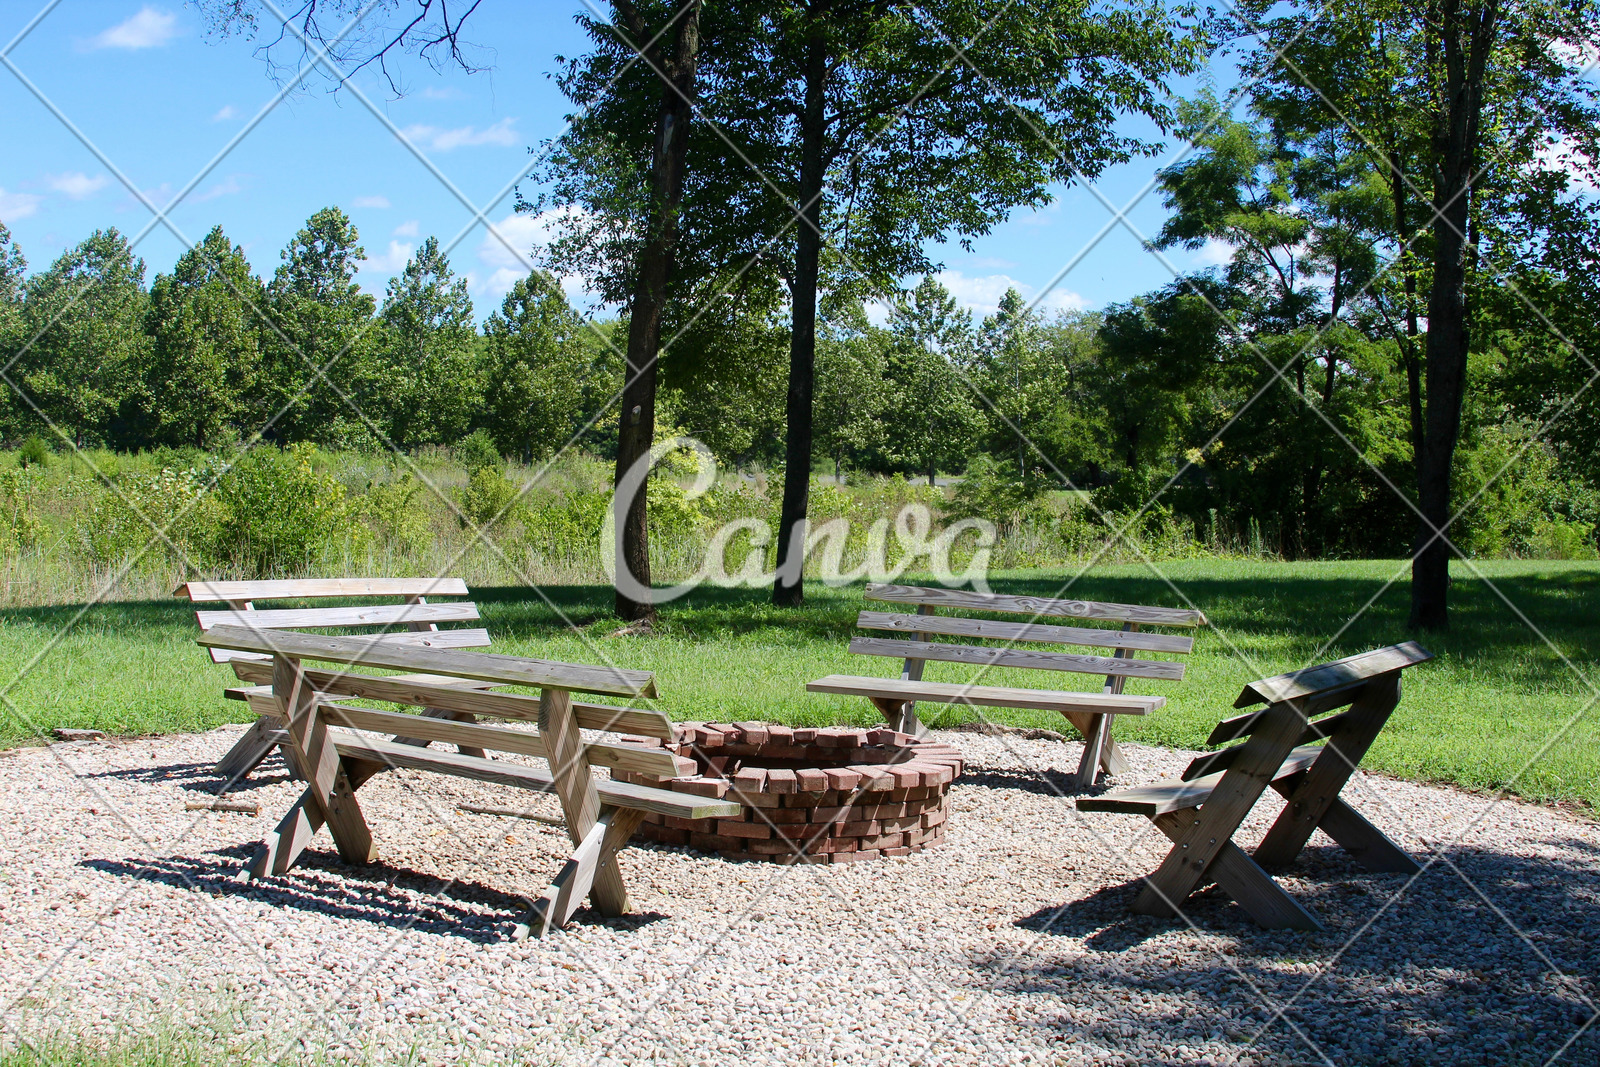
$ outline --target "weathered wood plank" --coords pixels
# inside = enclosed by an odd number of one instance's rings
[[[1298,671],[1259,680],[1246,686],[1234,706],[1242,708],[1261,703],[1275,703],[1342,687],[1433,659],[1433,654],[1412,640],[1361,653]]]
[[[1287,701],[1303,718],[1307,719],[1352,703],[1361,692],[1364,682],[1356,682],[1343,686]],[[1262,708],[1220,721],[1208,737],[1207,744],[1217,745],[1248,735],[1268,709]]]
[[[244,581],[201,581],[186,583],[174,590],[173,596],[194,602],[327,597],[388,596],[467,596],[466,584],[461,578],[434,577],[430,578],[347,578]]]
[[[258,719],[235,743],[214,767],[214,772],[226,780],[231,782],[247,775],[269,754],[273,747],[283,742],[285,736],[277,724],[268,719]]]
[[[656,697],[654,678],[651,673],[444,648],[416,648],[389,641],[374,641],[372,636],[340,637],[306,634],[295,631],[259,631],[244,627],[217,626],[196,639],[202,646],[400,670],[411,670],[520,685],[568,689],[626,697]],[[441,631],[430,633],[406,633],[383,636],[412,638],[425,645],[460,631]]]
[[[303,673],[319,691],[336,696],[357,697],[521,721],[537,721],[538,697],[517,694],[486,692],[473,687],[495,684],[436,675],[376,676],[345,672],[308,669]],[[571,705],[582,729],[642,735],[674,741],[678,727],[663,713],[648,709],[630,709],[576,702]],[[243,680],[253,680],[261,675],[261,665],[235,662],[234,671]],[[229,690],[246,695],[248,691]]]
[[[850,653],[960,663],[977,666],[1016,667],[1103,675],[1107,674],[1168,680],[1181,680],[1185,671],[1185,664],[1170,661],[1123,659],[1013,648],[996,648],[950,643],[912,641],[884,638],[858,637],[851,640],[849,648]]]
[[[473,648],[485,647],[492,643],[487,630],[482,628],[458,628],[449,630],[426,632],[401,631],[379,634],[359,635],[369,643],[391,646],[424,647],[434,649]],[[269,654],[212,647],[210,651],[213,662],[229,662],[245,659],[267,662],[271,659]],[[276,634],[283,631],[268,631]]]
[[[330,730],[340,755],[393,767],[408,767],[544,793],[553,792],[553,779],[548,768],[526,766],[510,762],[480,759],[449,752],[418,748],[375,739],[333,726]],[[735,803],[622,782],[596,779],[595,786],[604,804],[691,819],[733,817],[743,812],[741,806]]]
[[[1038,616],[1043,615],[1170,626],[1198,626],[1207,624],[1204,614],[1197,610],[982,593],[933,587],[917,587],[886,584],[868,584],[864,599],[898,603],[925,604],[946,608],[1007,612]]]
[[[1195,640],[1189,636],[1087,627],[1066,627],[1042,624],[1019,623],[1005,620],[920,615],[862,610],[858,615],[857,626],[866,629],[911,633],[928,633],[984,639],[1053,643],[1087,647],[1120,648],[1157,652],[1189,653]]]
[[[1208,753],[1194,759],[1180,775],[1180,779],[1187,781],[1225,770],[1238,755],[1240,745],[1217,752]],[[1328,737],[1345,721],[1346,712],[1326,718],[1308,722],[1297,744],[1297,749],[1302,746],[1309,746]]]
[[[1080,798],[1076,803],[1079,810],[1137,814],[1151,817],[1207,803],[1222,777],[1223,772],[1218,772],[1191,780],[1171,779],[1091,797]],[[1308,745],[1292,751],[1279,767],[1273,779],[1284,778],[1301,772],[1314,763],[1322,751],[1320,746]]]
[[[542,758],[546,757],[546,747],[541,734],[488,725],[457,722],[416,715],[324,703],[321,709],[331,724],[419,739],[529,755]],[[606,742],[584,742],[584,750],[590,762],[606,767],[670,778],[695,773],[693,760],[681,760],[664,749]]]
[[[202,610],[194,612],[201,630],[208,630],[217,625],[231,625],[271,629],[406,624],[475,621],[481,617],[473,602],[452,602],[440,604],[408,604],[237,611],[231,610]]]
[[[284,714],[284,726],[307,781],[306,795],[312,808],[318,810],[334,839],[342,859],[351,864],[369,864],[376,855],[370,832],[342,766],[325,722],[319,712],[318,696],[303,676],[298,660],[280,656],[274,660],[273,696]]]
[[[1120,714],[1145,715],[1165,705],[1166,697],[1119,694],[1115,695],[970,685],[856,676],[833,675],[807,683],[807,691],[893,700],[913,700],[980,706]]]
[[[1370,871],[1381,873],[1417,874],[1422,867],[1402,848],[1341,799],[1333,798],[1317,827],[1324,831],[1356,861]],[[1286,797],[1293,792],[1292,787],[1280,790]]]

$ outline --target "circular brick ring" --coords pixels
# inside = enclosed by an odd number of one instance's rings
[[[716,852],[727,859],[783,863],[844,863],[910,854],[942,842],[947,788],[962,771],[962,758],[955,746],[924,740],[886,728],[798,728],[747,722],[735,724],[683,724],[678,743],[665,746],[696,764],[696,775],[667,779],[613,769],[613,777],[638,784],[736,801],[745,807],[739,818],[691,820],[659,815],[649,815],[637,831],[644,839]]]

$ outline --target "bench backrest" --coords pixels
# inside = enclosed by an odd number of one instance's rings
[[[1398,685],[1400,671],[1435,657],[1415,642],[1409,641],[1250,683],[1234,704],[1242,708],[1264,703],[1268,706],[1220,721],[1206,741],[1211,746],[1252,737],[1257,731],[1275,727],[1275,719],[1287,719],[1290,728],[1302,729],[1294,747],[1313,744],[1332,736],[1357,713],[1351,707],[1376,687],[1391,690]],[[1195,758],[1180,777],[1187,782],[1237,765],[1247,746],[1243,743]],[[1343,708],[1351,708],[1336,715],[1327,714]]]
[[[383,642],[445,648],[479,648],[491,644],[486,628],[438,629],[438,624],[476,621],[480,618],[476,605],[470,602],[429,603],[429,598],[467,596],[467,587],[460,578],[332,579],[190,582],[174,590],[174,596],[196,603],[226,603],[226,609],[196,611],[196,618],[203,633],[218,625],[273,629],[382,627],[370,636]],[[256,601],[380,598],[400,601],[396,603],[258,609]],[[215,647],[209,649],[214,662],[247,659],[271,659],[251,653]]]
[[[537,723],[549,715],[547,694],[558,693],[579,729],[633,733],[667,741],[676,739],[676,727],[664,714],[648,709],[610,707],[569,701],[571,691],[629,698],[656,696],[652,673],[478,652],[410,647],[374,640],[375,635],[329,637],[281,630],[267,631],[224,624],[211,627],[198,640],[205,647],[251,654],[257,661],[235,667],[246,680],[281,685],[277,661],[295,663],[294,670],[312,692],[378,700],[468,716]],[[550,759],[549,742],[542,732],[336,704],[323,695],[316,700],[318,714],[327,725]],[[694,764],[658,746],[567,738],[589,763],[670,778],[694,773]],[[428,675],[540,688],[539,696],[480,690],[439,682],[375,676],[351,671],[351,667],[424,671]],[[343,665],[339,670],[316,670],[299,665],[302,659]]]
[[[865,599],[916,606],[918,613],[862,611],[856,623],[860,628],[908,634],[909,639],[856,637],[848,648],[853,653],[903,658],[902,679],[920,680],[925,661],[934,660],[1003,667],[1019,667],[1104,675],[1104,692],[1121,693],[1127,677],[1181,680],[1186,666],[1170,660],[1143,658],[1146,653],[1188,654],[1194,644],[1191,636],[1141,632],[1141,626],[1196,627],[1207,623],[1203,613],[1196,610],[993,594],[938,588],[868,584]],[[940,608],[1123,624],[1119,630],[1106,626],[1068,626],[933,614]],[[1012,647],[1017,641],[1115,650],[1111,657]],[[1005,647],[931,640],[934,635],[1005,641]]]

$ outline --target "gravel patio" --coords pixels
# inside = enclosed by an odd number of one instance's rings
[[[1059,794],[1077,765],[1080,745],[1048,736],[939,733],[964,751],[968,769],[951,790],[947,843],[924,854],[826,867],[734,863],[669,847],[637,844],[622,855],[636,914],[601,925],[589,915],[545,942],[511,943],[509,932],[570,847],[562,830],[532,821],[458,812],[457,802],[556,809],[554,799],[407,771],[382,776],[360,792],[382,859],[369,869],[342,866],[325,834],[291,875],[243,887],[231,875],[299,792],[274,758],[232,796],[261,803],[261,816],[184,810],[218,786],[209,769],[241,731],[65,743],[0,753],[0,981],[9,1035],[84,1034],[98,1039],[165,1028],[216,1035],[217,1044],[266,1059],[414,1057],[416,1063],[1057,1063],[1061,1064],[1592,1063],[1599,1061],[1600,823],[1545,808],[1359,774],[1348,794],[1382,829],[1426,862],[1440,843],[1450,848],[1418,878],[1367,874],[1320,836],[1282,883],[1328,925],[1327,933],[1265,932],[1213,893],[1192,901],[1188,924],[1129,915],[1137,880],[1167,849],[1143,817],[1079,815]],[[1193,754],[1128,745],[1132,784],[1175,774]],[[1261,834],[1278,804],[1263,800],[1242,837]]]

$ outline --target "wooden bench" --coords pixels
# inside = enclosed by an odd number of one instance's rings
[[[1434,657],[1412,641],[1251,683],[1244,690],[1234,707],[1267,706],[1219,723],[1207,740],[1212,746],[1243,738],[1243,743],[1195,758],[1180,778],[1076,801],[1080,810],[1141,814],[1149,818],[1174,844],[1165,861],[1146,880],[1133,911],[1170,918],[1197,887],[1214,882],[1233,897],[1258,924],[1270,928],[1323,929],[1319,921],[1280,887],[1265,870],[1290,864],[1317,828],[1325,832],[1370,871],[1414,873],[1420,870],[1416,862],[1340,797],[1340,792],[1400,701],[1402,670]],[[1287,799],[1287,806],[1250,857],[1231,838],[1269,785]],[[1340,708],[1348,709],[1326,718],[1317,718]]]
[[[833,675],[807,684],[808,691],[862,696],[869,700],[895,729],[920,736],[927,732],[914,710],[916,701],[1058,711],[1086,738],[1076,782],[1079,789],[1092,786],[1101,767],[1109,774],[1124,773],[1128,767],[1113,737],[1112,715],[1146,715],[1166,704],[1165,697],[1127,695],[1122,690],[1128,677],[1178,681],[1184,676],[1185,665],[1168,660],[1133,658],[1133,653],[1188,653],[1194,644],[1191,636],[1141,632],[1143,626],[1194,627],[1206,624],[1204,614],[1194,610],[991,594],[948,589],[869,584],[865,599],[917,606],[917,614],[863,611],[856,622],[860,628],[909,634],[910,639],[855,637],[848,647],[854,653],[902,658],[901,679]],[[922,681],[924,664],[931,659],[982,667],[1016,667],[1104,675],[1102,691],[1093,693]],[[1075,654],[1013,647],[1019,642],[1113,649],[1113,656]],[[1029,622],[936,615],[938,608],[1028,615]],[[1044,625],[1031,620],[1047,617],[1122,624],[1121,628]],[[1000,647],[931,640],[936,635],[1005,641]]]
[[[630,907],[615,856],[648,812],[692,820],[738,816],[743,809],[737,803],[593,777],[591,767],[605,766],[670,778],[694,773],[694,763],[671,754],[659,742],[676,739],[677,728],[660,712],[573,702],[573,691],[630,699],[657,695],[652,674],[501,655],[217,624],[199,637],[202,646],[270,657],[271,698],[283,723],[290,753],[308,784],[300,799],[262,844],[242,875],[246,879],[288,872],[319,828],[326,824],[344,861],[366,865],[377,855],[356,795],[362,785],[383,770],[404,767],[558,795],[575,851],[518,929],[518,939],[566,924],[586,897],[606,917],[624,913]],[[538,723],[538,732],[343,705],[331,701],[335,682],[342,693],[474,715]],[[429,676],[539,688],[538,696],[470,689],[440,683],[306,668],[303,661],[422,672]],[[426,748],[431,740],[542,758],[546,767]],[[654,744],[584,740],[581,730],[625,731],[656,739]],[[386,740],[373,734],[399,734],[400,740]]]
[[[489,633],[483,628],[439,629],[438,623],[477,621],[480,617],[476,605],[470,602],[430,603],[429,597],[463,597],[469,592],[462,579],[442,577],[386,579],[322,579],[192,582],[180,586],[172,595],[197,603],[225,603],[227,608],[195,612],[202,633],[220,624],[269,629],[380,627],[367,640],[441,648],[470,648],[490,645]],[[248,775],[274,747],[286,743],[269,714],[247,731],[213,769],[229,781]],[[265,697],[270,708],[270,656],[212,647],[212,662],[230,662],[238,678],[252,684],[224,690],[226,698],[249,701]],[[399,603],[258,609],[256,601],[373,598],[399,599]]]

